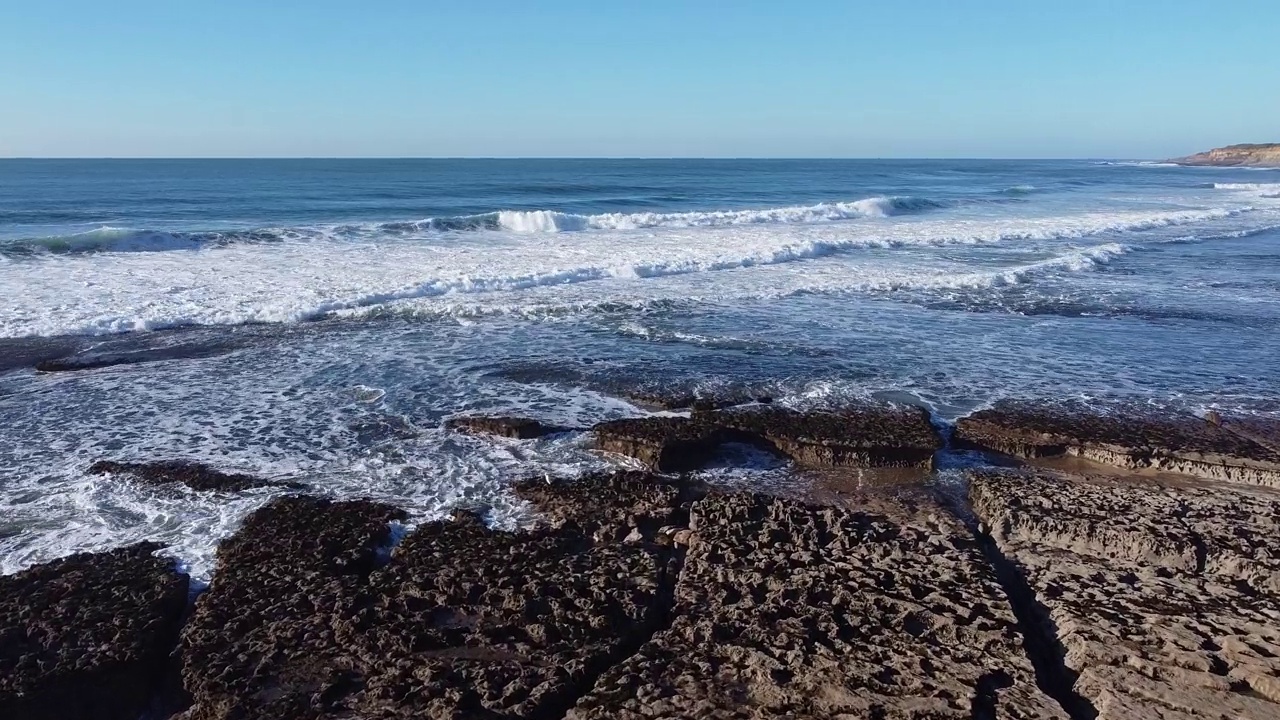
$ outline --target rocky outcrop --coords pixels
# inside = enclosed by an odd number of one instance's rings
[[[681,417],[648,417],[610,421],[595,425],[593,430],[598,448],[604,451],[625,455],[636,459],[651,469],[661,472],[673,472],[698,469],[710,459],[725,439],[723,428],[701,420]]]
[[[723,442],[742,442],[764,448],[809,467],[931,467],[933,455],[942,444],[925,410],[887,406],[864,406],[833,412],[804,412],[782,408],[767,407],[696,413],[691,417],[652,417],[605,422],[593,427],[599,449],[632,456],[653,469],[665,472],[696,469],[712,457]]]
[[[188,597],[188,577],[175,571],[172,561],[154,556],[159,545],[143,543],[109,552],[75,555],[0,578],[0,718],[19,720],[74,720],[78,718],[136,720],[146,709],[164,681]]]
[[[132,481],[152,485],[181,484],[198,491],[215,491],[232,492],[261,487],[283,487],[299,489],[303,486],[296,483],[283,483],[271,481],[240,473],[226,473],[197,462],[176,460],[139,463],[108,461],[99,461],[90,466],[88,473],[98,475],[116,475],[129,477]]]
[[[556,524],[516,535],[488,529],[471,513],[419,526],[379,564],[375,561],[390,539],[387,524],[396,511],[372,504],[332,503],[305,497],[276,502],[251,516],[239,534],[220,549],[214,582],[200,600],[183,640],[186,686],[195,699],[186,719],[312,717],[531,718],[560,717],[606,668],[633,652],[665,619],[678,560],[673,551],[644,537],[676,519],[675,489],[627,475],[600,478],[578,489],[528,484],[529,497],[549,508]]]
[[[693,504],[690,516],[691,541],[676,591],[674,620],[628,658],[607,671],[566,717],[576,720],[637,720],[650,717],[714,720],[718,718],[1066,718],[1058,703],[1038,688],[1033,667],[1024,652],[1017,625],[994,574],[968,533],[935,504],[896,518],[752,494],[713,494]]]
[[[1068,476],[1047,471],[986,472],[971,477],[972,506],[1019,583],[1025,583],[1026,602],[1059,649],[1061,661],[1074,681],[1073,691],[1086,699],[1099,720],[1189,720],[1194,717],[1257,720],[1280,717],[1280,549],[1280,496],[1270,490],[1194,483],[1167,484],[1148,479]]]
[[[1023,458],[1040,458],[1070,455],[1130,470],[1149,469],[1182,473],[1204,478],[1280,487],[1280,453],[1228,428],[1196,417],[1126,407],[1094,408],[1076,404],[1002,402],[990,409],[980,411],[958,421],[953,438],[958,445],[987,449]]]
[[[516,439],[533,439],[556,433],[565,432],[566,428],[545,424],[534,419],[506,416],[466,416],[448,419],[445,424],[446,428],[460,432],[492,435]]]
[[[1265,143],[1263,144],[1240,144],[1227,146],[1188,156],[1174,159],[1168,161],[1179,165],[1233,167],[1280,167],[1280,143]]]

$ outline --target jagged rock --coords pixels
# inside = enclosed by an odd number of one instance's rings
[[[597,424],[593,429],[598,447],[602,450],[630,456],[639,460],[651,469],[661,472],[672,472],[695,469],[706,463],[715,453],[724,438],[721,428],[698,420],[680,417],[648,417],[610,421]]]
[[[762,404],[772,404],[772,396],[764,393],[740,392],[711,395],[700,395],[693,392],[627,391],[620,394],[626,399],[640,406],[668,410],[692,410],[696,412],[706,412],[755,403]]]
[[[734,438],[776,449],[799,464],[816,467],[932,467],[933,455],[943,444],[924,409],[869,405],[849,408],[836,412],[803,412],[781,408],[766,408],[716,413],[714,422],[731,431]]]
[[[983,718],[1066,719],[1056,702],[1037,688],[1034,670],[1023,651],[1017,625],[994,574],[970,535],[938,506],[895,519],[759,495],[715,493],[693,504],[689,528],[698,540],[689,546],[677,589],[674,621],[627,659],[607,671],[566,717],[572,720],[767,718]]]
[[[652,417],[602,422],[593,428],[599,448],[637,458],[652,469],[667,472],[696,469],[706,463],[726,441],[750,443],[782,455],[810,467],[931,467],[934,453],[942,444],[925,411],[887,406],[864,406],[836,412],[804,412],[780,408],[762,408],[696,413],[691,417]]]
[[[532,439],[566,431],[566,428],[545,424],[539,421],[527,418],[503,416],[469,416],[449,419],[445,424],[448,429],[462,432],[493,435],[517,439]]]
[[[153,556],[160,545],[141,543],[114,551],[74,555],[0,578],[0,718],[19,720],[74,720],[78,718],[137,720],[159,690],[164,680],[188,597],[188,577],[175,571],[171,560]]]
[[[1280,717],[1280,493],[1264,489],[1197,482],[1165,483],[1150,479],[1070,476],[1044,471],[1018,473],[990,471],[972,474],[970,488],[975,513],[986,523],[1016,582],[1026,584],[1024,602],[1039,619],[1050,643],[1058,648],[1062,672],[1100,720],[1190,720],[1198,717],[1261,720]]]
[[[99,461],[90,466],[88,473],[100,475],[128,475],[136,481],[152,485],[181,484],[198,491],[240,491],[260,487],[274,487],[301,488],[301,484],[275,482],[240,473],[226,473],[200,463],[177,460],[139,463],[108,461]]]
[[[1038,404],[1003,401],[991,409],[980,411],[958,421],[954,437],[958,445],[988,449],[1024,458],[1037,458],[1070,455],[1131,470],[1150,469],[1183,473],[1199,477],[1280,487],[1280,454],[1252,440],[1198,418],[1127,408],[1095,409],[1073,404]]]
[[[621,543],[625,531],[592,532],[590,524],[607,525],[617,518],[639,518],[638,525],[672,523],[675,492],[668,484],[643,484],[637,476],[600,477],[596,485],[547,489],[529,495],[560,520],[554,525],[515,535],[491,530],[469,513],[422,525],[407,536],[379,568],[373,562],[388,539],[387,520],[396,515],[390,508],[298,498],[275,502],[251,516],[240,533],[221,547],[214,582],[199,602],[184,639],[186,685],[196,700],[184,720],[276,718],[528,718],[559,717],[605,668],[626,656],[660,624],[669,606],[675,555],[651,542]],[[322,529],[316,540],[305,529]],[[574,495],[585,505],[572,507]]]
[[[673,508],[680,503],[682,496],[695,491],[687,485],[677,485],[666,479],[643,472],[621,472],[588,475],[572,482],[537,480],[522,481],[514,486],[516,494],[531,502],[554,528],[572,528],[594,539],[615,541],[636,531],[642,539],[654,539],[657,532],[670,518]]]

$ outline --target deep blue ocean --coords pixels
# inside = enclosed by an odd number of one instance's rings
[[[1280,171],[1198,168],[1111,161],[517,160],[0,160],[0,573],[75,551],[160,539],[200,577],[207,573],[215,542],[274,493],[265,489],[230,498],[135,488],[85,474],[93,460],[183,458],[310,484],[316,492],[386,498],[428,519],[460,505],[484,505],[496,524],[518,522],[526,510],[505,491],[510,478],[535,473],[574,473],[619,464],[592,452],[582,432],[518,443],[452,435],[440,429],[443,419],[462,412],[512,412],[577,427],[644,411],[617,397],[618,389],[755,390],[797,406],[823,406],[872,397],[924,404],[943,422],[1004,397],[1118,398],[1197,411],[1280,414]],[[33,361],[53,354],[116,354],[167,349],[158,360],[70,374],[37,374]]]

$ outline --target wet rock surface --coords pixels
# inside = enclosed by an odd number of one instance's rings
[[[1088,704],[1089,713],[1105,720],[1217,718],[1262,719],[1280,717],[1280,546],[1280,494],[1268,489],[1198,481],[1123,477],[1079,476],[1039,470],[976,473],[969,484],[973,507],[1027,593],[1024,601],[1040,622],[1046,641],[1057,646],[1061,669]]]
[[[629,658],[607,671],[566,717],[581,720],[604,718],[969,718],[974,717],[1065,718],[1055,701],[1040,690],[1001,587],[968,532],[936,504],[924,503],[911,512],[899,505],[896,518],[748,493],[715,493],[693,504],[690,516],[691,540],[676,592],[674,620]]]
[[[812,467],[931,467],[934,454],[942,444],[924,409],[887,406],[864,406],[833,412],[806,412],[774,407],[755,407],[717,411],[696,409],[690,417],[651,417],[604,422],[593,428],[600,449],[634,457],[652,469],[665,472],[695,469],[706,463],[725,442],[747,443],[789,458],[799,464]]]
[[[1248,436],[1200,418],[1130,407],[1097,409],[1068,403],[1046,404],[1003,402],[957,421],[954,438],[959,445],[992,450],[1026,459],[1072,455],[1130,470],[1162,470],[1206,478],[1280,487],[1280,453]]]
[[[285,487],[295,489],[303,488],[302,484],[274,482],[246,474],[223,472],[200,463],[177,460],[140,463],[109,461],[99,461],[90,466],[88,473],[98,475],[114,475],[126,477],[135,482],[159,486],[171,484],[181,484],[198,491],[219,491],[232,492],[261,487]]]
[[[534,419],[505,416],[468,416],[449,419],[445,424],[447,428],[455,431],[476,434],[484,434],[517,439],[533,439],[556,433],[565,432],[567,428],[545,424]]]
[[[241,532],[220,549],[215,581],[199,602],[184,639],[186,686],[196,700],[185,718],[391,718],[558,717],[605,670],[646,639],[665,617],[678,562],[673,551],[643,537],[676,519],[674,488],[626,476],[598,478],[578,489],[529,485],[530,498],[547,506],[554,525],[516,534],[490,530],[473,514],[461,513],[446,521],[426,523],[407,535],[381,566],[375,561],[388,541],[393,509],[372,504],[330,503],[310,498],[281,500],[252,515]]]
[[[75,555],[0,578],[0,718],[19,720],[65,720],[79,718],[137,720],[163,684],[188,597],[188,578],[174,570],[173,561],[153,555],[160,546],[143,543],[109,552]]]

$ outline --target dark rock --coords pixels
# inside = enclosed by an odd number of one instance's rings
[[[461,432],[486,434],[517,439],[533,439],[556,433],[565,432],[567,428],[544,424],[539,421],[526,418],[503,416],[471,416],[448,419],[444,425],[449,429]]]
[[[1074,404],[1038,404],[1003,401],[991,409],[980,411],[958,421],[954,438],[960,445],[992,450],[1028,459],[1071,455],[1131,470],[1152,469],[1182,473],[1207,478],[1280,487],[1280,454],[1248,438],[1198,418],[1124,407],[1101,410]]]
[[[640,720],[644,718],[956,718],[981,717],[982,708],[999,708],[988,717],[1066,719],[1053,700],[1038,690],[1013,617],[990,567],[963,527],[937,506],[917,514],[893,518],[757,495],[715,493],[692,505],[686,561],[677,587],[674,621],[625,661],[608,670],[566,716],[571,720]]]
[[[650,468],[660,472],[673,472],[696,469],[706,463],[716,452],[724,438],[723,429],[716,425],[693,419],[680,417],[649,417],[602,422],[593,428],[599,449],[636,458]]]
[[[195,698],[186,720],[276,718],[559,718],[607,667],[627,656],[657,628],[670,604],[674,552],[649,541],[621,543],[626,524],[646,527],[674,520],[676,489],[633,474],[599,478],[577,488],[527,483],[519,490],[552,514],[555,524],[517,535],[490,530],[469,512],[418,527],[392,551],[386,563],[375,568],[378,547],[388,541],[386,521],[396,514],[386,507],[295,498],[274,503],[252,515],[240,532],[220,549],[214,583],[200,599],[184,637],[186,686]]]
[[[78,718],[136,720],[161,688],[188,599],[188,577],[175,571],[171,560],[155,557],[156,544],[142,543],[110,552],[78,554],[0,578],[0,718],[19,720],[74,720]]]
[[[647,540],[653,540],[663,525],[670,521],[672,510],[686,497],[697,491],[685,485],[677,485],[663,478],[642,472],[623,472],[619,473],[590,475],[572,482],[536,480],[528,480],[515,485],[516,493],[536,506],[544,517],[556,528],[572,528],[591,538],[621,541],[634,533]]]
[[[297,489],[302,486],[295,483],[283,483],[270,481],[244,474],[222,472],[199,463],[184,461],[163,461],[143,463],[136,463],[109,461],[97,461],[87,470],[91,474],[129,475],[137,481],[152,485],[178,483],[199,491],[240,491],[260,487],[285,487]]]
[[[675,411],[680,410],[709,411],[728,408],[755,403],[768,404],[772,402],[772,397],[764,393],[736,392],[717,394],[699,394],[695,392],[623,391],[620,395],[631,402],[643,407]]]
[[[1190,480],[1171,483],[1143,477],[1082,476],[1036,470],[974,472],[969,481],[974,510],[1025,592],[1024,600],[1058,649],[1058,659],[1075,692],[1093,706],[1098,720],[1224,718],[1262,720],[1277,717],[1280,701],[1280,496],[1270,489]]]
[[[240,343],[226,342],[222,344],[185,344],[112,353],[73,355],[41,360],[35,364],[35,369],[40,372],[51,373],[80,371],[180,359],[197,359],[223,355],[236,350]]]
[[[943,445],[925,409],[868,405],[834,412],[811,411],[803,412],[781,408],[765,408],[717,413],[713,421],[733,432],[733,438],[774,448],[799,464],[814,467],[931,467],[934,453]]]
[[[666,472],[696,469],[707,462],[725,441],[754,444],[810,467],[931,467],[934,453],[942,444],[924,409],[885,406],[862,406],[835,412],[803,412],[783,408],[765,407],[713,412],[697,412],[691,417],[652,417],[604,422],[593,428],[599,448],[637,458],[654,470]]]

